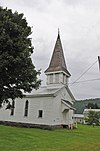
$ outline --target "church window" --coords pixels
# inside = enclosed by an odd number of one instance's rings
[[[41,118],[43,117],[43,110],[39,110],[39,114],[38,117]]]
[[[63,77],[63,81],[65,85],[66,83],[66,75],[64,74]]]
[[[64,73],[63,75],[63,84],[65,80],[65,78]]]
[[[56,73],[55,76],[55,83],[59,83],[59,73]]]
[[[25,111],[24,116],[28,116],[28,106],[29,104],[28,100],[26,100],[25,105]]]
[[[68,78],[66,76],[66,83],[68,83]]]
[[[13,99],[11,107],[11,116],[15,115],[14,114],[15,103]]]
[[[53,74],[52,74],[50,75],[49,76],[49,83],[53,83]]]

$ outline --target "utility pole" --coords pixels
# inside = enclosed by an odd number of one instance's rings
[[[98,57],[99,69],[100,71],[100,56],[98,56]]]

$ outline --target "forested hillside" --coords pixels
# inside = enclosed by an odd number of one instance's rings
[[[82,114],[85,108],[87,108],[88,104],[90,103],[97,104],[100,109],[100,98],[95,98],[97,99],[92,99],[80,100],[76,100],[74,106],[76,109],[75,113]]]

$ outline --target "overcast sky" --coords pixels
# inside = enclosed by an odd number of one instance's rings
[[[57,36],[58,28],[60,29],[60,34],[64,52],[66,61],[67,67],[71,74],[70,83],[76,81],[76,79],[80,77],[89,67],[91,69],[85,74],[76,82],[87,80],[96,79],[100,78],[100,74],[98,66],[98,62],[94,63],[97,59],[100,54],[100,0],[0,0],[0,6],[11,8],[14,12],[16,10],[20,13],[24,13],[28,23],[32,28],[33,33],[31,34],[32,39],[32,43],[34,47],[34,52],[32,56],[33,63],[34,63],[37,69],[42,69],[41,79],[44,80],[43,85],[45,84],[46,78],[44,74],[44,70],[48,67],[51,57]],[[75,83],[72,85],[70,84],[70,88],[72,92],[76,99],[96,98],[100,96],[100,80],[92,80],[94,81],[86,82]],[[90,67],[93,65],[92,69]]]

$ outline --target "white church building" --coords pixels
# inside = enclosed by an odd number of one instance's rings
[[[13,101],[12,104],[13,107],[11,109],[5,110],[6,106],[4,103],[3,107],[0,110],[0,123],[3,124],[14,125],[21,126],[34,127],[47,128],[64,127],[68,127],[72,128],[73,124],[73,117],[74,111],[73,104],[75,101],[74,97],[70,90],[68,86],[68,80],[71,75],[70,74],[67,68],[65,60],[59,32],[58,33],[58,34],[54,49],[51,60],[49,66],[45,72],[45,74],[47,77],[47,82],[46,86],[42,87],[41,86],[38,90],[34,90],[29,94],[28,94],[23,98],[18,98]]]

